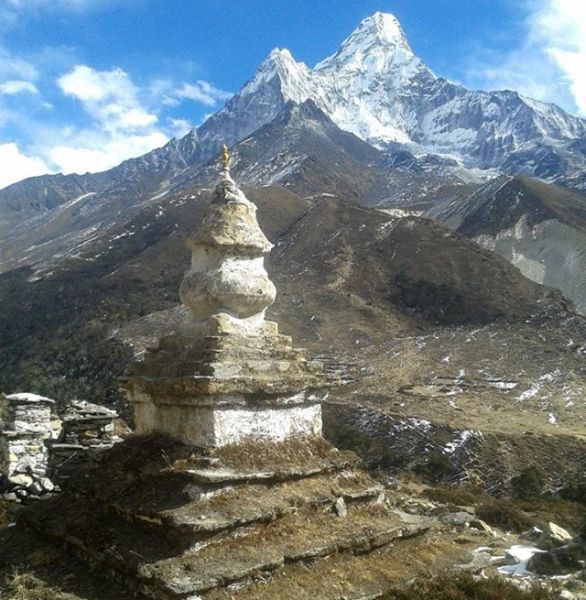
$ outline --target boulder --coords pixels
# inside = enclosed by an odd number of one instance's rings
[[[432,514],[437,505],[431,501],[420,498],[407,498],[404,502],[400,503],[402,510],[406,513],[416,515],[423,515]]]
[[[343,497],[339,497],[334,504],[334,510],[339,517],[345,517],[347,514],[347,508],[346,503]]]
[[[550,549],[562,546],[571,541],[573,537],[568,531],[552,522],[549,522],[538,539],[538,546],[546,549]]]
[[[468,526],[476,518],[467,512],[459,511],[461,512],[448,513],[443,515],[439,517],[439,521],[444,524],[462,527]]]
[[[570,543],[566,545],[549,551],[536,554],[532,556],[528,563],[528,570],[536,574],[549,576],[569,574],[580,571],[583,567],[583,562],[586,557],[586,546],[581,543]]]
[[[11,477],[10,481],[12,484],[21,488],[27,488],[31,487],[34,481],[32,477],[26,474],[22,473],[20,474],[16,474]]]
[[[40,479],[40,484],[45,492],[51,492],[55,490],[55,486],[52,481],[48,478],[44,477]]]

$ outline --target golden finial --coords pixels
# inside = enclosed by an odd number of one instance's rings
[[[227,144],[222,144],[220,158],[222,169],[223,170],[227,171],[229,167],[229,163],[230,159],[228,149],[226,145]]]

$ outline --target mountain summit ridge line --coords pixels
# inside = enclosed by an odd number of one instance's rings
[[[278,49],[271,51],[253,75],[223,107],[181,139],[173,139],[166,145],[100,174],[66,176],[86,179],[76,193],[101,192],[112,188],[112,179],[137,179],[147,172],[152,181],[147,193],[157,190],[160,184],[183,169],[204,163],[214,155],[221,143],[234,144],[277,117],[286,103],[312,100],[341,128],[380,148],[394,148],[397,144],[416,155],[432,154],[448,158],[486,178],[499,173],[528,175],[583,189],[586,185],[586,121],[571,115],[555,105],[542,103],[508,90],[493,92],[471,91],[435,75],[412,51],[398,21],[393,15],[378,12],[363,20],[332,55],[317,63],[313,69],[295,60],[288,50]],[[21,181],[0,191],[0,213],[8,198],[19,192]],[[50,175],[22,181],[38,180],[38,194],[51,184]],[[76,197],[66,193],[63,201]]]

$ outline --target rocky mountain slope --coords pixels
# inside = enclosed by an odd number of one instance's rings
[[[473,239],[486,248],[498,252],[520,269],[523,274],[534,281],[561,290],[567,298],[573,300],[579,310],[586,312],[586,194],[575,190],[565,189],[523,177],[501,177],[486,184],[469,195],[445,196],[444,201],[430,209],[426,215],[440,220],[453,229]]]
[[[286,332],[314,352],[332,356],[349,379],[357,383],[331,396],[332,402],[350,402],[356,425],[372,428],[372,413],[361,413],[357,406],[373,410],[381,419],[396,418],[400,428],[411,427],[417,437],[427,435],[429,421],[443,426],[431,446],[478,439],[466,430],[514,437],[529,429],[534,435],[569,440],[583,432],[585,414],[583,401],[586,322],[558,295],[526,279],[506,260],[436,222],[418,217],[398,218],[376,209],[362,208],[336,197],[303,198],[284,188],[273,186],[246,190],[248,197],[258,204],[261,227],[276,245],[267,265],[280,293],[271,313]],[[0,276],[0,293],[4,306],[0,318],[0,388],[8,392],[26,390],[61,399],[74,397],[107,403],[120,401],[116,380],[127,362],[181,319],[177,296],[178,284],[190,258],[182,242],[201,217],[209,192],[196,189],[177,193],[124,218],[110,230],[100,232],[74,255],[67,255],[31,280],[31,268],[16,269]]]
[[[164,147],[139,158],[126,161],[117,167],[103,173],[79,175],[49,175],[27,179],[0,191],[0,271],[34,263],[72,249],[78,243],[85,243],[91,240],[95,231],[107,228],[144,204],[155,200],[162,183],[189,164],[195,149],[191,135],[179,140],[172,140]]]
[[[232,148],[232,171],[242,184],[258,186],[275,183],[287,187],[303,197],[322,193],[337,194],[358,204],[407,207],[421,211],[430,206],[430,196],[439,191],[446,192],[463,186],[462,182],[425,172],[412,172],[389,166],[386,155],[355,136],[338,128],[311,100],[299,105],[289,102],[272,122],[260,128]],[[215,184],[217,173],[217,160],[213,159],[204,165],[196,165],[184,169],[166,184],[165,192],[143,196],[126,196],[120,192],[88,192],[62,203],[55,202],[51,209],[29,210],[25,219],[10,222],[3,235],[0,225],[0,271],[27,265],[35,265],[35,278],[67,256],[88,255],[82,250],[100,236],[105,239],[121,220],[138,213],[147,206],[160,207],[164,205],[163,198],[173,192],[195,187],[209,187]]]

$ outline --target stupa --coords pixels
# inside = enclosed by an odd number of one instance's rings
[[[271,245],[258,226],[254,207],[229,176],[227,153],[224,149],[220,179],[204,219],[188,241],[193,259],[181,285],[181,298],[191,315],[178,332],[165,338],[128,372],[124,385],[133,408],[137,434],[108,450],[93,472],[70,478],[62,495],[26,509],[19,514],[19,525],[37,530],[44,538],[63,544],[77,557],[114,575],[141,598],[160,600],[290,600],[331,600],[376,598],[398,578],[387,565],[397,541],[427,530],[427,520],[392,510],[383,486],[360,468],[355,454],[338,451],[321,436],[320,394],[337,380],[327,378],[324,363],[309,359],[264,316],[277,293],[262,264]]]
[[[249,201],[230,176],[228,151],[224,145],[221,159],[222,169],[211,203],[202,221],[187,241],[191,254],[191,266],[184,276],[180,290],[181,301],[190,310],[190,317],[178,333],[160,340],[158,347],[148,352],[142,361],[131,368],[126,383],[129,400],[133,407],[136,431],[140,433],[160,432],[194,445],[218,447],[248,439],[279,441],[292,437],[320,435],[321,428],[320,388],[335,382],[325,377],[323,362],[306,359],[304,351],[293,347],[291,337],[279,334],[277,323],[265,320],[266,309],[275,301],[276,289],[264,268],[264,256],[273,248],[257,223],[255,204]]]

